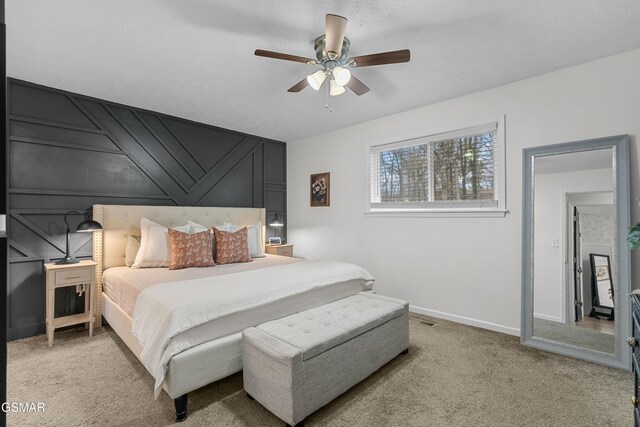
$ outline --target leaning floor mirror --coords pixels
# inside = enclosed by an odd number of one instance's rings
[[[625,241],[630,221],[629,156],[629,139],[627,135],[524,149],[523,157],[523,204],[522,299],[521,340],[525,345],[630,370],[630,352],[625,342],[630,333],[630,253]]]

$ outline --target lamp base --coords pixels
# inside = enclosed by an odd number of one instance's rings
[[[80,262],[80,260],[74,258],[68,257],[59,260],[54,262],[55,265],[62,265],[71,264],[75,264]]]

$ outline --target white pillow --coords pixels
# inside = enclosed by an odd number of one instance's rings
[[[241,227],[237,226],[227,222],[220,226],[213,226],[216,228],[221,231],[232,232],[233,232],[237,231],[243,227]]]
[[[128,234],[126,237],[125,258],[125,266],[130,267],[135,263],[135,259],[140,248],[141,240],[141,236],[137,235]]]
[[[259,222],[251,226],[247,226],[248,232],[248,242],[251,258],[257,258],[264,257],[263,251],[262,238],[262,225],[260,220]],[[234,232],[242,228],[242,227],[225,222],[222,227],[216,227],[218,230]]]
[[[141,244],[132,267],[133,268],[169,267],[171,260],[170,244],[168,234],[168,228],[152,221],[146,218],[142,218],[140,223],[141,235]],[[172,227],[172,229],[183,232],[189,233],[190,229],[189,224],[184,226]]]
[[[196,233],[209,230],[211,233],[212,231],[210,227],[206,227],[198,223],[188,220],[188,224],[190,227],[190,233]]]

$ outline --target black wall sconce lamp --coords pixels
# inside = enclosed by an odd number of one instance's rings
[[[269,224],[269,226],[274,227],[283,227],[284,225],[284,224],[280,219],[278,214],[276,213],[273,219]]]
[[[279,217],[278,213],[276,213],[273,219],[269,224],[270,227],[274,227],[276,230],[276,236],[281,239],[281,232],[283,225],[284,227],[284,223]]]

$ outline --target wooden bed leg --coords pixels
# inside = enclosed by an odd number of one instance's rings
[[[181,422],[187,420],[187,406],[188,396],[189,395],[185,394],[173,400],[174,401],[176,414],[176,422]]]
[[[404,350],[399,354],[403,355],[407,355],[409,351],[408,347],[407,349]]]
[[[246,393],[247,398],[248,398],[253,401],[256,400],[248,393]]]

